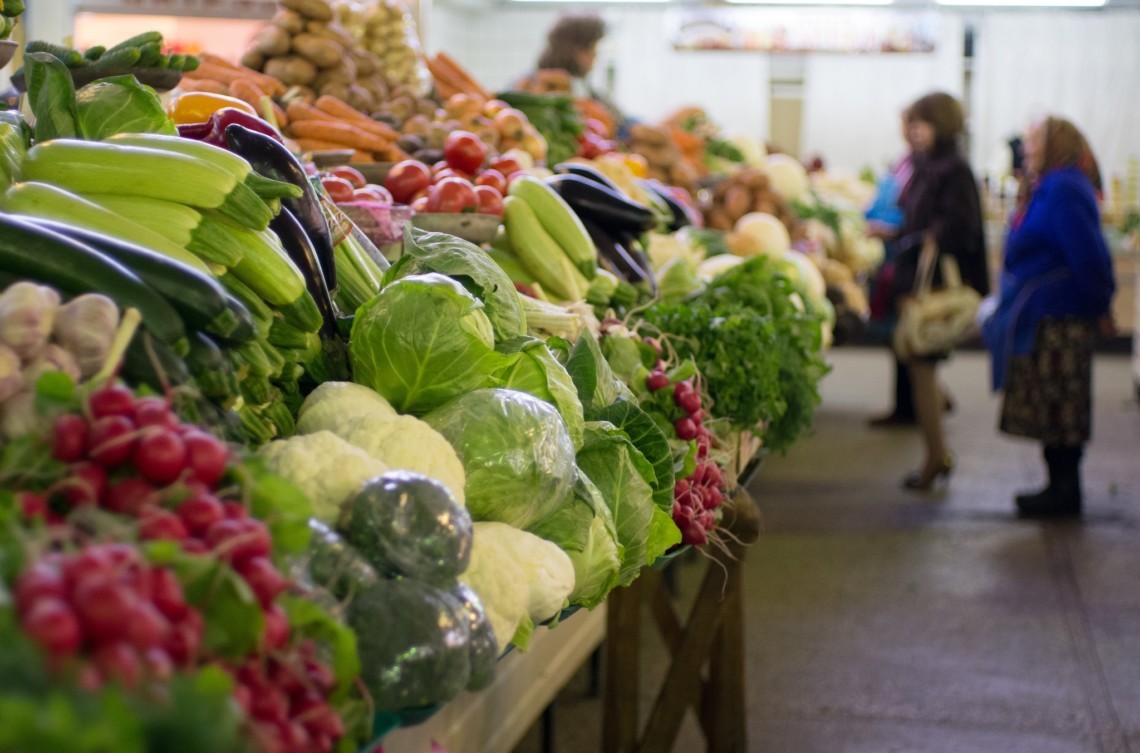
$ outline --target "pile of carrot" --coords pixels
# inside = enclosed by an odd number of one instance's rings
[[[312,105],[295,100],[289,103],[286,112],[289,122],[288,133],[304,152],[353,149],[352,162],[399,161],[408,157],[394,144],[401,134],[388,125],[374,120],[335,97],[325,95],[317,98]]]
[[[278,79],[230,62],[219,56],[204,52],[199,55],[200,63],[198,68],[183,76],[180,87],[183,91],[201,91],[232,96],[247,103],[269,121],[269,112],[278,127],[285,127],[289,120],[286,112],[272,99],[285,93],[286,88]]]
[[[456,94],[462,93],[478,97],[485,101],[493,99],[493,95],[480,85],[469,72],[465,69],[453,58],[446,53],[440,51],[432,58],[426,58],[426,64],[431,74],[437,91],[441,97],[445,100]]]

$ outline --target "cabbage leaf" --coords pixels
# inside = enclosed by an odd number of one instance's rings
[[[83,138],[90,140],[102,140],[119,133],[154,133],[177,135],[177,128],[167,115],[155,89],[140,83],[133,75],[120,75],[97,80],[79,89],[75,97],[78,122]]]

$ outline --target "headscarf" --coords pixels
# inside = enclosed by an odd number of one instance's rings
[[[1039,174],[1025,174],[1018,197],[1018,206],[1012,219],[1013,227],[1019,227],[1030,200],[1041,178],[1054,170],[1064,168],[1075,168],[1081,171],[1090,181],[1098,198],[1102,195],[1102,180],[1097,161],[1085,137],[1071,121],[1057,116],[1047,116],[1042,123],[1045,143],[1043,163]]]

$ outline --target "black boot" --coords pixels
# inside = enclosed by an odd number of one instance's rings
[[[1070,446],[1048,445],[1044,448],[1044,455],[1049,473],[1049,485],[1038,493],[1018,495],[1016,501],[1019,516],[1033,518],[1080,517],[1082,510],[1082,501],[1080,477],[1080,463],[1083,452],[1083,446]]]

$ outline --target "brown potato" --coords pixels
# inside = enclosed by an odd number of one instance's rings
[[[256,47],[252,47],[243,54],[240,60],[241,65],[256,71],[261,71],[266,61],[266,58]]]
[[[342,82],[330,82],[321,87],[317,88],[321,96],[331,96],[346,102],[349,97],[349,85]]]
[[[305,20],[298,12],[291,10],[282,8],[275,13],[271,22],[291,34],[298,34],[305,30]]]
[[[753,201],[751,192],[746,186],[735,184],[728,188],[724,196],[723,203],[723,208],[728,217],[734,222],[752,209]]]
[[[325,85],[336,83],[342,84],[346,86],[355,82],[355,77],[350,69],[342,67],[324,69],[320,71],[313,81],[313,87],[319,90],[323,89]]]
[[[643,124],[633,124],[630,129],[630,139],[637,142],[643,142],[652,146],[664,146],[670,143],[669,134],[663,130]]]
[[[374,75],[379,69],[379,58],[372,53],[360,50],[352,50],[351,55],[357,69],[358,75],[362,77],[366,77]]]
[[[292,38],[292,51],[306,58],[322,69],[340,65],[345,58],[345,48],[333,40],[308,33],[301,33]]]
[[[376,103],[373,95],[364,87],[354,83],[349,85],[348,90],[348,104],[358,110],[365,112],[369,112],[374,108]]]
[[[728,231],[733,228],[733,222],[725,213],[722,208],[714,208],[706,214],[706,223],[709,228],[717,230]]]
[[[304,17],[310,19],[320,21],[330,21],[333,17],[333,11],[329,4],[323,0],[280,0],[280,4],[286,8],[297,12]]]
[[[268,60],[265,65],[264,72],[268,75],[278,79],[288,86],[305,86],[313,83],[317,76],[317,68],[309,61],[296,55],[289,55]]]
[[[422,114],[416,114],[406,120],[403,126],[403,133],[409,135],[414,135],[421,138],[427,136],[431,131],[431,123],[429,119]]]
[[[279,26],[271,24],[261,28],[256,35],[256,49],[266,58],[284,55],[290,51],[291,38],[288,32]]]

